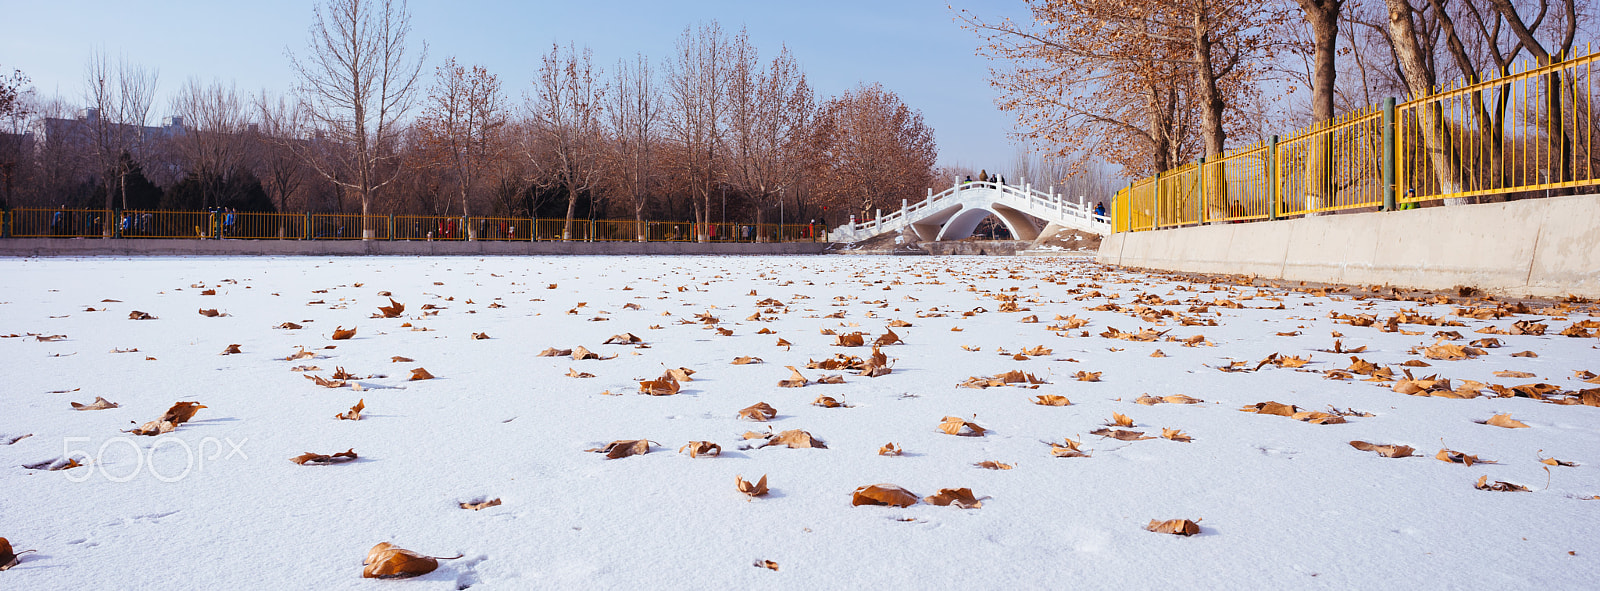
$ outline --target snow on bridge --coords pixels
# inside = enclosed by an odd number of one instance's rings
[[[1110,235],[1111,227],[1108,216],[1094,214],[1091,207],[1082,196],[1070,200],[1052,190],[1048,193],[1035,190],[1029,184],[1013,185],[990,182],[963,182],[936,195],[929,188],[929,197],[913,205],[903,200],[901,210],[885,215],[879,209],[875,219],[862,222],[852,221],[831,231],[828,239],[835,242],[857,242],[890,232],[898,232],[910,228],[920,241],[959,240],[971,236],[983,218],[993,215],[1007,227],[1016,240],[1035,240],[1042,229],[1040,221],[1100,235]]]

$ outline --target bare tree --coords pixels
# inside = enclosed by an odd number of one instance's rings
[[[507,120],[505,103],[498,78],[481,66],[465,67],[458,65],[453,57],[437,69],[437,79],[426,100],[426,108],[416,124],[420,137],[420,149],[431,161],[448,168],[454,177],[462,215],[471,216],[470,197],[484,171],[501,155],[499,136],[503,133]],[[468,239],[476,239],[475,229],[468,227]]]
[[[745,33],[741,32],[732,42],[727,128],[730,157],[727,164],[728,174],[733,186],[757,203],[757,223],[761,222],[764,209],[775,197],[782,198],[788,187],[797,180],[798,145],[804,141],[805,126],[815,104],[805,78],[786,46],[763,68]]]
[[[401,122],[412,106],[421,67],[426,58],[426,43],[414,59],[408,55],[407,38],[412,28],[404,0],[328,0],[316,7],[305,57],[289,55],[298,80],[296,90],[311,126],[329,144],[321,157],[310,149],[303,152],[306,162],[324,178],[359,198],[363,215],[370,215],[374,193],[394,180],[400,168],[393,165],[402,128]],[[363,227],[363,238],[373,238],[373,228]]]
[[[559,45],[553,45],[550,53],[545,56],[532,93],[525,97],[525,102],[536,136],[524,150],[537,172],[537,181],[541,186],[561,188],[568,195],[563,240],[572,240],[578,194],[595,190],[604,170],[602,117],[606,90],[592,64],[592,53],[587,47],[580,52],[571,44],[563,55]]]
[[[695,219],[699,226],[698,239],[703,242],[709,240],[706,223],[709,219],[711,195],[721,173],[720,155],[723,138],[723,113],[727,100],[729,69],[729,43],[719,24],[713,21],[695,29],[686,27],[676,44],[674,57],[668,64],[666,95],[669,103],[668,128],[675,142],[679,144],[677,165],[688,184],[693,198]]]
[[[633,208],[638,241],[645,241],[644,210],[649,200],[651,184],[655,181],[662,105],[659,90],[656,86],[649,61],[643,54],[639,54],[631,65],[619,59],[615,80],[615,88],[607,102],[610,130],[615,144],[610,176],[621,191],[627,195]]]
[[[249,108],[232,83],[225,86],[218,80],[206,85],[191,77],[172,100],[172,112],[182,117],[184,128],[173,138],[180,154],[186,160],[188,172],[196,177],[202,194],[202,207],[216,207],[235,195],[224,194],[228,187],[238,185],[229,182],[241,169],[251,155],[252,139],[246,132],[250,123]]]
[[[0,192],[0,209],[8,208],[15,199],[16,182],[27,154],[27,147],[23,140],[23,132],[32,110],[36,94],[33,88],[27,86],[29,78],[18,69],[9,78],[0,76]]]
[[[274,97],[263,90],[255,99],[258,123],[257,130],[253,137],[257,144],[255,154],[256,176],[261,180],[263,188],[279,212],[287,212],[290,197],[296,194],[306,179],[306,167],[293,144],[305,141],[305,113],[300,103],[282,95]],[[280,225],[279,236],[286,236],[286,226]]]
[[[121,165],[123,153],[128,153],[136,162],[145,141],[144,129],[149,117],[159,73],[121,60],[114,66],[103,50],[91,53],[86,70],[86,104],[85,123],[95,158],[104,177],[105,195],[105,209],[109,211],[119,206],[114,196],[122,194],[122,207],[126,206],[126,183],[127,169]],[[108,214],[103,221],[103,237],[112,237],[115,223]]]

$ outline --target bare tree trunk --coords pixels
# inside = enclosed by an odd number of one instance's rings
[[[1432,90],[1418,42],[1408,0],[1386,0],[1388,8],[1388,22],[1393,46],[1406,84],[1413,99],[1426,99]],[[1448,195],[1460,192],[1458,165],[1439,104],[1429,102],[1418,108],[1420,129],[1423,139],[1423,148],[1434,172],[1440,194]],[[1448,198],[1445,205],[1458,205],[1471,202],[1462,198]]]

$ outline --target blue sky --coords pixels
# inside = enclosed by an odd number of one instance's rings
[[[941,0],[817,0],[806,2],[763,2],[720,0],[662,1],[521,2],[412,0],[414,39],[428,41],[430,67],[452,54],[463,63],[484,65],[499,76],[517,101],[535,74],[540,54],[554,42],[589,45],[598,64],[609,69],[620,58],[643,52],[659,63],[687,24],[716,19],[729,31],[746,26],[754,43],[768,56],[786,43],[802,64],[820,94],[833,95],[864,81],[879,81],[921,112],[937,134],[941,162],[993,168],[1010,160],[1013,150],[1007,135],[1014,119],[994,107],[995,92],[987,85],[988,61],[974,55],[976,37],[953,22],[951,9]],[[41,91],[81,101],[84,64],[94,46],[144,65],[159,68],[161,98],[155,113],[165,115],[166,95],[190,77],[232,79],[243,89],[285,91],[292,83],[285,50],[304,51],[313,3],[307,0],[281,0],[248,3],[223,0],[112,1],[102,0],[0,0],[0,11],[9,23],[0,39],[0,68],[21,68]],[[969,0],[957,5],[987,16],[1026,16],[1023,0]]]

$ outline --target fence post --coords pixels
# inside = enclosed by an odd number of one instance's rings
[[[1268,198],[1269,220],[1278,220],[1279,181],[1278,176],[1278,136],[1274,135],[1270,138],[1267,150]]]
[[[473,236],[472,230],[470,226],[470,217],[466,215],[462,215],[461,238],[463,240],[471,240]]]
[[[1395,125],[1396,101],[1392,96],[1384,100],[1383,107],[1383,141],[1384,159],[1383,172],[1384,178],[1383,211],[1394,211],[1396,207],[1396,179],[1395,170],[1396,140]]]
[[[1157,172],[1154,178],[1154,187],[1153,185],[1154,196],[1152,201],[1153,205],[1152,218],[1152,230],[1156,230],[1160,228],[1160,215],[1163,205],[1162,201],[1161,180],[1162,172]]]
[[[395,215],[391,212],[387,217],[387,241],[394,241],[395,219]]]
[[[121,232],[122,224],[121,222],[123,214],[121,208],[113,208],[113,238],[119,239],[122,238]]]
[[[315,240],[314,233],[313,218],[312,213],[308,212],[304,214],[305,220],[305,228],[303,232],[303,240]]]
[[[1206,159],[1203,155],[1199,159],[1196,165],[1197,179],[1197,223],[1202,226],[1206,222],[1209,203],[1209,199],[1206,190],[1206,171],[1205,169]]]
[[[0,209],[0,239],[9,238],[10,236],[10,223],[11,213]]]

